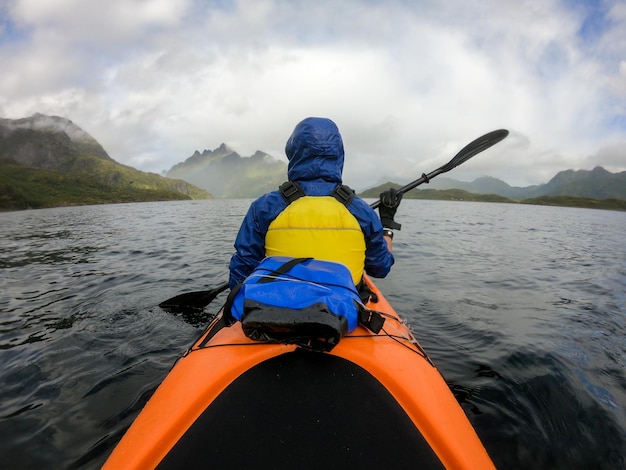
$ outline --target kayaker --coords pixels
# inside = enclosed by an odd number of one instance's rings
[[[381,278],[386,276],[394,262],[392,251],[393,229],[399,230],[400,226],[394,219],[402,195],[391,189],[380,194],[379,218],[371,207],[346,186],[342,185],[344,154],[343,142],[336,124],[328,118],[309,117],[298,123],[286,144],[285,152],[288,159],[288,181],[279,190],[266,193],[252,203],[243,221],[235,241],[235,252],[231,259],[229,283],[231,289],[243,281],[266,256],[311,257],[344,263],[350,270],[355,284],[359,284],[364,271],[372,277]],[[289,196],[295,193],[297,201],[290,200]]]

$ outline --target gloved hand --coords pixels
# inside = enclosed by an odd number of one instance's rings
[[[380,204],[378,208],[380,217],[383,227],[397,230],[401,230],[401,225],[393,220],[402,198],[402,193],[398,193],[396,189],[391,188],[380,194]]]

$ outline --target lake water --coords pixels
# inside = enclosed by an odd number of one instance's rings
[[[622,469],[626,467],[626,212],[498,204],[404,200],[397,218],[404,225],[394,240],[396,264],[387,279],[377,282],[397,311],[409,321],[415,334],[441,371],[499,469]],[[174,363],[201,331],[207,318],[188,319],[166,313],[157,307],[159,302],[184,291],[209,289],[225,281],[234,238],[250,200],[216,200],[61,208],[0,214],[0,468],[99,468]],[[221,304],[220,297],[206,311],[214,314]]]

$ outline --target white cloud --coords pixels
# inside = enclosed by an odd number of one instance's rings
[[[147,29],[176,26],[189,6],[189,2],[185,0],[178,0],[174,2],[167,0],[109,0],[105,3],[95,1],[75,0],[21,0],[14,2],[13,19],[19,24],[34,28],[35,32],[52,30],[63,33],[67,40],[75,44],[84,43],[101,45],[109,43],[116,44],[144,36]]]
[[[39,112],[66,116],[96,137],[116,160],[151,172],[167,169],[199,149],[214,148],[224,141],[245,156],[259,149],[282,158],[284,143],[298,120],[310,115],[327,116],[337,121],[346,142],[346,182],[360,187],[383,178],[411,178],[445,163],[464,145],[485,132],[502,127],[511,129],[511,137],[449,174],[462,180],[488,174],[518,185],[541,183],[563,169],[584,167],[591,162],[618,170],[626,169],[615,149],[626,143],[626,55],[626,8],[618,0],[609,5],[600,30],[589,36],[580,33],[587,14],[582,6],[568,6],[560,1],[419,2],[387,1],[282,1],[262,0],[218,1],[116,0],[105,3],[81,0],[13,0],[0,30],[0,61],[5,71],[0,76],[0,116],[17,118]]]

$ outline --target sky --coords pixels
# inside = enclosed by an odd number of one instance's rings
[[[328,117],[337,123],[343,137],[345,150],[344,182],[359,190],[389,180],[406,183],[443,165],[470,141],[500,127],[511,131],[508,138],[445,175],[468,182],[480,176],[495,176],[514,186],[542,184],[563,169],[590,170],[599,165],[613,172],[626,171],[626,0],[341,0],[0,0],[0,117],[15,119],[39,113],[66,117],[96,138],[117,162],[160,174],[198,151],[215,149],[224,142],[244,157],[260,150],[285,161],[284,146],[296,123],[308,116]]]

